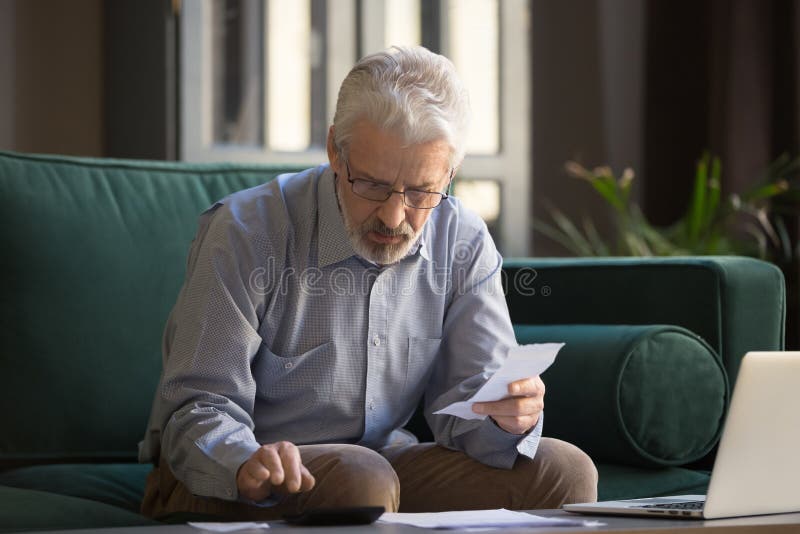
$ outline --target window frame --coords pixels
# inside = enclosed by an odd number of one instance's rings
[[[527,256],[530,252],[532,192],[531,161],[531,89],[529,31],[530,6],[526,0],[499,0],[499,66],[500,74],[499,97],[499,152],[491,155],[467,155],[457,174],[469,180],[494,179],[500,183],[501,206],[498,245],[505,256]],[[327,161],[327,154],[323,146],[300,152],[275,151],[262,147],[213,144],[212,122],[213,118],[211,65],[212,27],[210,0],[183,3],[181,22],[180,122],[181,126],[180,160],[195,162],[232,161],[247,163],[281,164],[314,166]],[[383,10],[372,0],[361,5],[373,5],[357,16],[358,0],[336,0],[335,8],[327,8],[326,104],[329,124],[335,108],[339,85],[356,60],[359,39],[356,33],[340,30],[349,27],[356,28],[359,19],[362,44],[374,46],[381,38]],[[443,15],[440,29],[445,56],[447,21]]]

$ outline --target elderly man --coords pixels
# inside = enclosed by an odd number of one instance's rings
[[[176,513],[203,513],[231,519],[274,518],[311,508],[380,505],[391,511],[429,511],[484,508],[531,509],[595,500],[597,474],[589,457],[570,444],[541,437],[545,387],[539,376],[511,383],[507,399],[474,405],[484,420],[466,420],[432,412],[472,395],[500,365],[515,340],[500,282],[501,259],[483,222],[448,193],[456,170],[463,158],[468,116],[468,98],[449,60],[421,48],[396,48],[361,59],[343,82],[327,143],[329,163],[223,198],[202,215],[189,258],[186,279],[163,335],[164,366],[147,434],[140,446],[140,460],[157,464],[149,477],[142,512],[158,519]],[[403,428],[424,396],[425,415],[437,442],[421,444]]]

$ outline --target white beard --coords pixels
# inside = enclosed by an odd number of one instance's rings
[[[342,207],[339,197],[337,183],[335,189],[337,196],[337,204],[342,215],[347,233],[353,248],[358,255],[367,260],[380,265],[386,265],[396,263],[405,257],[418,239],[421,231],[415,232],[409,223],[404,221],[395,229],[389,229],[374,215],[359,226],[351,220],[348,213]],[[392,244],[382,244],[371,241],[366,235],[371,231],[376,231],[388,235],[401,235],[403,239],[400,243]]]

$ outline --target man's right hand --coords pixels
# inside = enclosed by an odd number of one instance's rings
[[[297,493],[307,491],[314,487],[315,480],[308,470],[302,463],[299,451],[296,445],[286,441],[263,445],[244,463],[240,467],[236,477],[239,494],[245,498],[255,501],[260,501],[270,496],[273,492],[284,493]]]

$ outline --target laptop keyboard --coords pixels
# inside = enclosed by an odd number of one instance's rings
[[[702,510],[704,505],[704,501],[688,501],[684,502],[666,503],[660,504],[642,505],[641,508],[673,509],[686,510]]]

